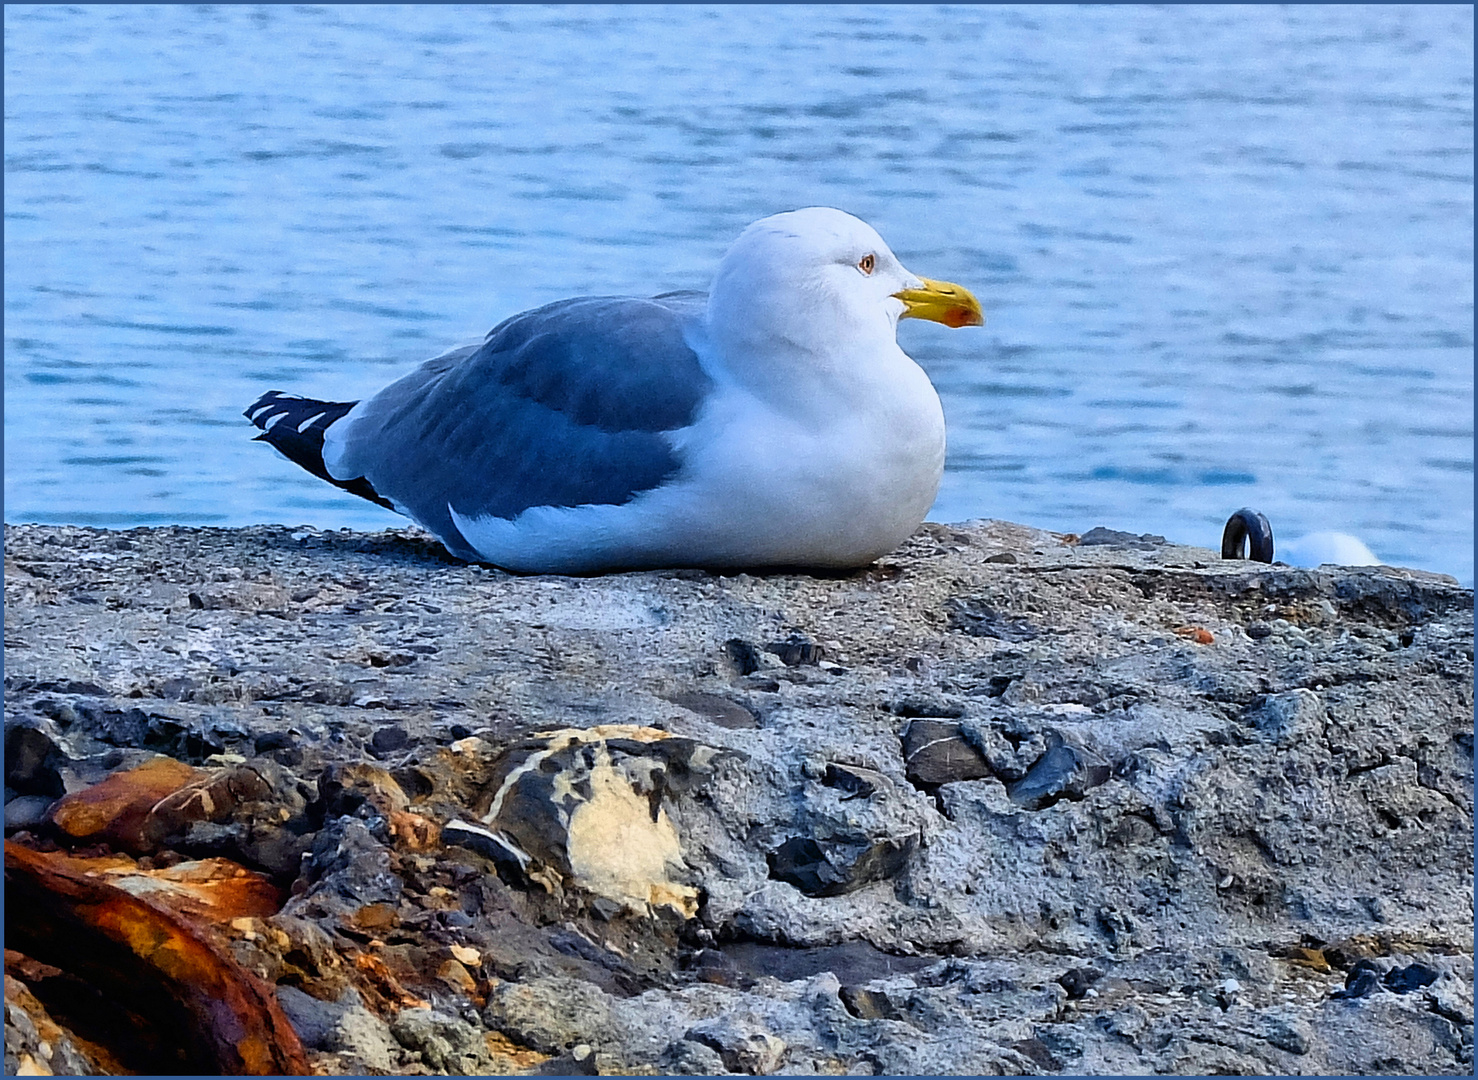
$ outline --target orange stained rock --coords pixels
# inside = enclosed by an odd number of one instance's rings
[[[1291,963],[1321,972],[1327,972],[1331,971],[1331,966],[1322,950],[1313,948],[1293,947],[1286,950],[1283,957]]]
[[[42,963],[14,949],[6,948],[4,952],[5,974],[24,982],[33,982],[63,974],[61,969]]]
[[[124,855],[77,857],[58,852],[52,854],[53,864],[93,878],[98,878],[133,895],[186,915],[200,917],[215,923],[227,923],[239,917],[266,918],[281,909],[283,893],[263,874],[249,870],[228,859],[216,858],[181,862],[165,868],[144,869],[133,859]]]
[[[371,985],[385,998],[399,1008],[425,1008],[430,1007],[428,1002],[410,993],[396,980],[383,960],[366,953],[358,953],[353,956],[354,967],[362,974],[367,977]]]
[[[476,981],[467,970],[465,966],[455,959],[447,959],[439,967],[437,973],[438,978],[452,987],[469,995],[475,995],[477,987]]]
[[[383,932],[399,925],[400,919],[394,908],[384,903],[372,903],[359,908],[352,917],[353,924],[359,930],[369,932]]]
[[[8,938],[37,960],[55,966],[87,982],[106,997],[127,1002],[130,1011],[153,1017],[158,1024],[182,1023],[183,1029],[165,1032],[174,1042],[188,1047],[195,1064],[225,1075],[307,1075],[309,1066],[301,1044],[269,986],[235,961],[226,945],[201,924],[156,902],[134,895],[106,881],[104,873],[79,870],[66,855],[37,852],[6,841],[5,864]]]
[[[407,811],[394,811],[388,817],[389,831],[399,847],[414,852],[423,852],[436,847],[440,840],[440,828],[436,823],[418,814]]]
[[[452,944],[449,949],[453,957],[463,964],[473,968],[480,967],[482,960],[480,952],[476,949],[460,944]]]
[[[103,879],[137,897],[161,904],[184,914],[198,916],[216,923],[227,923],[241,917],[265,918],[277,912],[283,903],[282,893],[267,876],[247,869],[223,857],[180,863],[164,869],[144,870],[138,868],[112,867],[100,871]]]
[[[489,1031],[483,1036],[488,1050],[495,1060],[505,1059],[514,1070],[530,1070],[549,1060],[550,1056],[514,1042],[501,1032]]]
[[[90,787],[63,797],[51,810],[51,819],[62,832],[77,840],[111,839],[138,851],[145,822],[154,808],[163,800],[191,784],[207,777],[208,773],[162,755],[129,770],[116,772]]]

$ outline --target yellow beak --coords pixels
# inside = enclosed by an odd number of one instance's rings
[[[967,326],[983,326],[985,321],[980,303],[970,291],[959,285],[925,278],[921,289],[907,289],[894,294],[906,307],[900,318],[922,318],[956,328]]]

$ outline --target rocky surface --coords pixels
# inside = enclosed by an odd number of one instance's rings
[[[863,572],[829,576],[658,572],[590,578],[518,577],[455,562],[415,529],[365,535],[270,527],[235,530],[6,527],[6,835],[17,844],[101,860],[132,891],[191,907],[242,966],[272,986],[318,1073],[1468,1073],[1472,1050],[1473,594],[1444,576],[1387,568],[1305,570],[1218,559],[1212,552],[1101,530],[1070,538],[995,521],[924,528],[898,552]],[[44,959],[7,955],[7,1064],[44,1065],[34,1032],[68,1024]],[[229,876],[244,899],[198,899]],[[52,1055],[87,1054],[86,1039],[48,1043]]]

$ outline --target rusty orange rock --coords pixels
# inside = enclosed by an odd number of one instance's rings
[[[1331,966],[1323,951],[1315,948],[1291,947],[1283,952],[1282,957],[1291,963],[1302,967],[1306,967],[1322,973],[1331,972]]]
[[[196,916],[217,924],[224,924],[241,917],[264,918],[276,913],[282,906],[282,892],[264,875],[247,869],[228,859],[211,858],[180,863],[167,868],[144,870],[137,867],[113,866],[99,871],[103,880],[135,896],[189,916]]]
[[[413,852],[424,852],[436,847],[440,840],[440,827],[434,822],[418,814],[407,811],[395,811],[390,814],[388,820],[389,830],[398,847]]]
[[[438,979],[455,989],[470,996],[475,995],[477,987],[476,981],[467,970],[465,966],[455,959],[448,959],[443,962],[438,969],[437,974]]]
[[[373,903],[360,908],[355,912],[352,920],[355,927],[363,932],[379,934],[399,926],[400,920],[395,908],[383,903]]]
[[[1185,638],[1199,644],[1205,645],[1214,644],[1215,638],[1211,631],[1203,627],[1197,626],[1181,626],[1175,628],[1173,632],[1178,636]]]
[[[539,1052],[514,1042],[501,1032],[489,1031],[484,1034],[485,1043],[491,1056],[511,1072],[518,1071],[531,1071],[550,1059],[550,1055]]]
[[[33,982],[63,974],[61,969],[44,964],[13,949],[5,948],[4,954],[5,973],[25,982]]]
[[[429,1003],[411,993],[397,980],[383,960],[367,953],[358,953],[353,956],[354,968],[365,977],[366,983],[361,985],[362,990],[366,984],[396,1008],[429,1008]]]
[[[140,856],[155,851],[166,838],[184,832],[194,821],[224,822],[240,803],[263,797],[270,788],[260,775],[249,766],[204,771],[166,757],[157,757],[133,769],[116,772],[91,787],[64,797],[52,808],[51,817],[55,825],[75,842],[102,842]]]
[[[157,757],[134,768],[114,773],[95,785],[63,797],[51,809],[50,816],[56,826],[75,841],[106,840],[137,853],[151,850],[145,836],[149,816],[161,802],[185,788],[209,777],[204,771],[167,757]]]
[[[306,1075],[310,1071],[302,1045],[269,986],[236,962],[225,945],[204,924],[110,884],[101,874],[77,869],[66,855],[33,851],[9,841],[5,842],[6,924],[8,942],[30,957],[82,979],[134,1017],[163,1033],[158,1043],[169,1048],[184,1071],[242,1075]],[[180,1068],[144,1070],[178,1072]]]

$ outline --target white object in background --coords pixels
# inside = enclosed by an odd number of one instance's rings
[[[1277,544],[1275,558],[1294,566],[1313,568],[1323,564],[1352,566],[1380,565],[1381,561],[1362,541],[1352,535],[1331,531],[1322,531]]]

